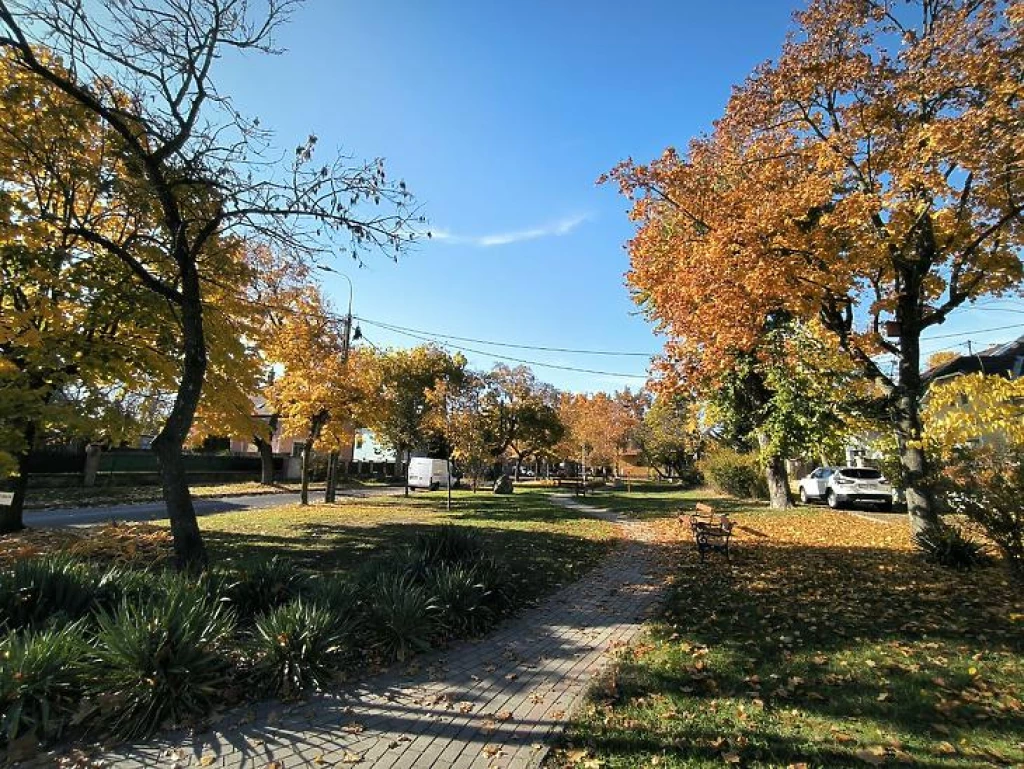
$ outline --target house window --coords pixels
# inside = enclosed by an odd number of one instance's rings
[[[300,458],[306,443],[297,441],[293,443],[291,456],[294,458]]]

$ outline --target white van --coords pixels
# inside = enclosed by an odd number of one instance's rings
[[[410,459],[408,473],[408,484],[410,488],[419,488],[433,490],[448,486],[448,469],[446,460],[414,457]]]

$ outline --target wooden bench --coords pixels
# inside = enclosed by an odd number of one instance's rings
[[[719,514],[709,505],[702,503],[697,503],[694,513],[679,515],[679,521],[690,526],[702,563],[705,561],[706,554],[711,551],[724,553],[727,559],[730,560],[729,543],[732,534],[733,524],[726,514]]]
[[[576,479],[556,478],[556,487],[572,487],[575,496],[586,496],[586,485],[582,479]]]

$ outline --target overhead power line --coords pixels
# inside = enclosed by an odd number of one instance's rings
[[[395,332],[420,341],[433,342],[447,348],[491,357],[496,359],[515,362],[538,367],[555,369],[565,371],[597,375],[635,379],[648,379],[647,375],[597,370],[535,361],[472,348],[464,345],[437,341],[437,339],[407,331],[396,331]],[[383,328],[387,326],[373,323]],[[363,319],[359,319],[363,322],[370,322]]]
[[[659,353],[653,352],[649,353],[645,352],[598,350],[589,350],[520,344],[464,337],[436,332],[432,332],[396,325],[359,316],[354,316],[357,320],[392,331],[416,333],[439,339],[443,339],[517,349],[602,356],[622,356],[651,358]]]
[[[987,333],[1011,329],[1024,328],[1024,324],[1019,323],[1009,325],[984,329],[978,329],[970,331],[931,336],[926,339],[921,339],[922,343],[940,339],[955,338],[971,336]]]

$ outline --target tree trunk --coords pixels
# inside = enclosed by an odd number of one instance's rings
[[[185,441],[190,431],[201,395],[207,364],[199,275],[194,261],[187,254],[177,259],[181,280],[181,318],[183,353],[182,375],[171,411],[163,427],[152,443],[151,448],[158,458],[163,495],[171,525],[176,567],[182,571],[197,571],[207,567],[208,558],[198,525],[189,489],[182,452]]]
[[[921,445],[922,425],[919,406],[923,388],[920,373],[920,331],[915,331],[913,322],[901,318],[901,356],[899,362],[899,379],[895,395],[895,410],[894,425],[897,434],[904,488],[911,532],[916,533],[937,521],[928,479],[928,470],[926,457]]]
[[[300,505],[304,506],[308,506],[309,502],[309,478],[312,448],[312,441],[307,441],[303,446],[301,453],[300,488]]]
[[[12,504],[8,506],[0,505],[0,534],[12,533],[24,529],[23,513],[28,481],[28,462],[34,442],[36,433],[36,426],[31,421],[26,427],[24,433],[25,447],[23,451],[16,454],[18,476],[14,479]]]
[[[337,481],[337,476],[339,460],[339,451],[330,451],[328,462],[325,503],[333,503],[336,501]]]
[[[261,485],[274,485],[275,479],[273,449],[271,443],[262,439],[260,436],[254,436],[253,441],[258,451],[261,462]]]
[[[787,509],[793,507],[788,482],[788,474],[784,458],[776,456],[767,459],[762,456],[765,468],[765,475],[768,487],[770,508],[775,509]],[[766,435],[759,433],[758,440],[760,446],[764,451],[769,441]]]

